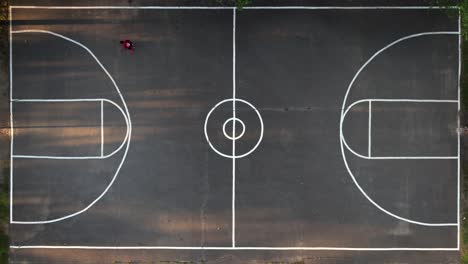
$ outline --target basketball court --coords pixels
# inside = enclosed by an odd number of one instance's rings
[[[328,256],[310,263],[352,263],[350,254],[377,251],[397,260],[434,253],[440,264],[457,255],[460,245],[459,235],[460,142],[458,131],[460,55],[459,20],[442,10],[424,7],[342,7],[268,6],[248,7],[240,11],[230,7],[206,6],[12,6],[11,11],[11,168],[11,245],[13,261],[37,260],[41,254],[60,255],[63,264],[67,250],[104,252],[107,260],[117,261],[122,251],[177,256],[216,254],[218,258],[232,254],[246,261],[265,254],[291,259],[295,256]],[[127,53],[118,43],[123,39],[132,39],[137,47],[134,54]]]

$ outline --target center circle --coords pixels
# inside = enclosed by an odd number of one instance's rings
[[[236,140],[240,138],[244,135],[246,127],[243,121],[235,117],[234,117],[227,119],[224,123],[222,129],[225,137],[231,140]],[[241,124],[242,128],[242,132],[237,136],[235,136],[235,129],[232,130],[234,137],[230,135],[226,132],[226,125],[231,121],[234,128],[235,122],[239,122]]]
[[[221,156],[228,158],[234,159],[246,157],[256,150],[259,146],[263,138],[264,128],[263,120],[261,115],[259,111],[249,102],[245,100],[238,98],[228,98],[230,99],[225,99],[219,102],[210,110],[206,116],[204,126],[204,132],[206,140],[212,150]],[[210,136],[208,132],[208,124],[210,121],[210,117],[220,106],[224,104],[228,104],[233,107],[232,111],[235,111],[235,103],[245,105],[253,111],[257,117],[259,123],[260,129],[258,132],[258,138],[256,141],[254,146],[248,150],[242,153],[235,153],[235,149],[233,144],[232,153],[224,153],[217,148],[210,139]],[[233,140],[233,143],[235,143],[237,138],[238,139],[242,137],[246,128],[246,127],[242,120],[238,119],[234,116],[224,122],[223,127],[223,132],[226,138]],[[229,135],[226,130],[226,127],[229,122],[233,122],[233,125],[237,122],[241,123],[242,127],[242,133],[238,135]]]

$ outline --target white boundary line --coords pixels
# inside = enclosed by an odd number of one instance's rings
[[[244,9],[284,9],[294,10],[297,9],[322,10],[336,10],[334,9],[343,10],[392,10],[396,9],[411,10],[416,10],[439,9],[458,9],[458,6],[441,7],[423,6],[249,6],[245,7],[242,8]]]
[[[368,155],[366,156],[359,153],[352,148],[347,142],[346,137],[342,134],[342,140],[346,148],[353,154],[358,157],[365,159],[372,160],[376,160],[415,159],[430,159],[434,160],[445,159],[458,159],[458,155],[456,156],[371,156],[371,148],[370,150],[371,142],[370,134],[371,132],[371,102],[400,102],[423,103],[457,103],[458,105],[458,100],[445,100],[423,99],[362,99],[354,102],[348,106],[344,112],[343,117],[343,121],[345,120],[348,113],[353,107],[359,104],[369,102],[368,131]]]
[[[129,137],[130,125],[129,121],[123,109],[116,103],[111,100],[107,99],[95,98],[97,99],[13,99],[10,101],[17,103],[30,103],[32,102],[37,103],[72,102],[101,102],[101,107],[103,102],[109,103],[115,106],[121,113],[126,123],[126,128],[127,128],[125,137],[121,143],[119,147],[112,152],[105,156],[101,155],[91,156],[63,156],[31,155],[17,154],[11,155],[15,158],[41,159],[62,159],[73,160],[96,159],[106,159],[111,157],[120,151],[123,147],[127,141]],[[103,130],[102,123],[101,125],[101,131]],[[102,131],[101,134],[101,142],[102,140]],[[101,147],[102,149],[102,142]]]
[[[385,46],[372,55],[359,69],[349,84],[343,100],[339,129],[339,134],[342,157],[346,168],[354,184],[365,198],[380,211],[392,217],[405,222],[418,225],[427,226],[459,226],[458,220],[456,223],[431,223],[412,220],[408,218],[402,217],[387,210],[374,201],[364,190],[360,185],[350,169],[346,158],[345,149],[345,142],[343,132],[343,123],[345,116],[345,112],[349,110],[352,105],[345,109],[348,96],[355,81],[359,75],[374,58],[389,48],[399,43],[412,38],[431,35],[459,35],[459,31],[456,32],[452,31],[445,31],[441,32],[425,32],[409,35],[398,39]],[[453,103],[459,101],[451,100],[435,100],[440,102],[445,101]],[[414,101],[416,99],[396,99],[397,100]],[[420,102],[425,102],[434,101],[434,100],[423,100]],[[382,99],[387,101],[395,99]],[[352,104],[355,104],[360,101],[357,101]],[[365,101],[370,99],[364,99]]]
[[[208,250],[231,251],[457,251],[457,248],[382,248],[372,248],[338,247],[186,247],[164,246],[141,246],[139,247],[127,246],[55,246],[10,246],[11,249],[72,249],[95,250]]]
[[[12,45],[12,9],[13,8],[9,7],[9,50],[10,54],[9,58],[9,62],[10,70],[9,68],[10,86],[10,138],[10,193],[10,222],[13,218],[13,153],[14,134],[13,113],[13,108],[12,110],[13,105],[12,101],[13,91],[12,86],[13,88],[13,75],[12,58],[13,54]]]
[[[460,166],[461,159],[460,154],[460,144],[461,132],[458,136],[457,143],[458,158],[457,169],[458,176],[457,181],[457,236],[457,247],[459,250],[461,245],[460,240],[461,232],[460,228],[461,224],[460,213],[461,208],[460,203],[460,186],[461,182],[460,179],[461,175]],[[457,128],[460,129],[460,122],[461,104],[461,100],[460,93],[461,87],[460,83],[461,79],[461,57],[462,49],[461,51],[462,43],[461,18],[460,9],[459,11],[458,24],[458,29],[459,33],[458,38],[459,45],[458,50],[458,62],[459,60],[458,67],[458,111]]]
[[[105,101],[101,100],[100,108],[101,112],[101,121],[100,125],[101,131],[101,157],[105,156],[104,155],[104,113],[103,108],[104,108],[103,104],[104,102]]]
[[[124,98],[120,91],[120,90],[114,79],[91,50],[81,43],[65,36],[54,32],[43,30],[30,30],[12,31],[11,25],[12,17],[10,17],[10,52],[12,47],[12,33],[34,33],[49,34],[68,41],[77,45],[86,50],[94,59],[111,81],[119,96],[125,111],[124,117],[128,125],[127,135],[128,135],[126,147],[121,160],[112,179],[108,185],[98,197],[94,199],[91,203],[82,209],[74,213],[58,218],[41,221],[14,221],[12,216],[10,219],[10,224],[47,224],[61,221],[78,215],[83,213],[89,209],[105,195],[114,183],[122,167],[127,156],[130,145],[132,128],[130,115]],[[19,100],[24,102],[37,100],[50,102],[60,100],[76,101],[91,100],[105,100],[103,99],[25,99]],[[12,72],[12,53],[10,53],[10,65]],[[10,203],[10,207],[13,211],[13,201],[11,198]],[[13,165],[11,168],[11,180],[13,180]],[[13,193],[13,187],[11,183],[11,196]],[[10,104],[14,101],[11,97]],[[110,103],[114,103],[112,101],[108,100]],[[11,146],[13,152],[13,143]],[[13,159],[13,155],[11,155],[11,160]]]
[[[320,250],[343,251],[457,251],[459,247],[455,248],[383,248],[334,247],[116,247],[82,246],[9,246],[13,249],[32,249],[36,248],[43,249],[109,249],[113,250],[130,249],[142,250],[147,249],[187,250],[267,250]],[[30,6],[10,6],[9,11],[13,8],[26,8],[49,9],[235,9],[235,7],[223,8],[195,7],[183,8],[185,7],[107,7],[103,6],[97,7],[60,7]],[[374,7],[247,7],[246,9],[326,9],[355,9],[359,10],[372,9],[432,9],[432,7],[401,7],[376,6]],[[11,23],[12,19],[10,14],[10,79],[12,69],[11,65],[12,51]],[[111,78],[117,89],[122,100],[129,119],[131,119],[126,105],[121,94],[112,78]],[[130,136],[124,156],[124,160],[130,144]],[[12,198],[10,201],[10,210],[12,210]],[[10,90],[12,90],[12,83],[10,83]],[[342,122],[340,122],[340,131],[341,129]],[[10,194],[12,196],[12,185]],[[11,175],[11,185],[12,183],[12,173]],[[344,99],[343,107],[346,101]],[[349,89],[345,97],[346,99]],[[131,135],[131,125],[130,127],[130,133]],[[342,153],[343,151],[343,144],[342,146]],[[108,188],[113,184],[111,183]]]
[[[232,36],[233,40],[232,53],[233,64],[232,62],[233,80],[232,78],[233,86],[233,98],[232,102],[233,106],[233,116],[232,135],[233,139],[232,140],[232,231],[231,229],[232,235],[232,247],[236,247],[236,153],[235,149],[236,141],[236,121],[235,123],[236,117],[236,9],[233,9],[232,13],[233,13],[232,21],[233,25],[233,29]]]
[[[452,9],[457,9],[457,6],[445,7],[419,6],[247,6],[242,9],[274,9],[287,10],[285,9],[294,10],[300,9],[319,10],[382,10],[392,10],[396,9],[411,10],[443,9],[449,8]],[[236,9],[236,7],[216,6],[11,6],[11,8],[18,9],[142,9],[183,10],[195,10],[230,9]]]

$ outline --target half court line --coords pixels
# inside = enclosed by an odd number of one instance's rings
[[[369,101],[368,116],[368,157],[371,157],[371,135],[372,113],[372,101]]]
[[[232,101],[233,106],[232,139],[232,232],[232,247],[236,247],[236,199],[236,153],[235,149],[236,141],[236,85],[236,9],[233,9],[233,22],[232,20],[233,26],[233,30],[232,34],[233,42],[232,50],[233,54],[233,59],[232,57],[233,62],[232,66],[233,70],[233,80],[232,78],[233,86],[233,103]]]
[[[101,109],[101,120],[100,124],[101,132],[101,157],[105,156],[104,155],[104,115],[103,106],[104,102],[105,101],[101,100],[100,111]]]

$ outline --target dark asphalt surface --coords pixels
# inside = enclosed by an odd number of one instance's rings
[[[243,10],[236,15],[236,95],[254,105],[261,114],[264,125],[263,141],[251,155],[236,160],[236,245],[252,247],[457,247],[457,228],[415,225],[393,218],[374,207],[355,186],[344,164],[340,144],[340,121],[343,99],[351,80],[363,63],[382,47],[402,37],[421,32],[458,30],[458,20],[437,10]],[[125,162],[109,192],[89,210],[73,218],[51,224],[11,226],[11,245],[149,246],[231,246],[232,160],[218,155],[207,144],[203,130],[206,114],[221,100],[232,97],[232,10],[52,10],[14,9],[13,30],[40,29],[60,33],[85,45],[96,55],[116,81],[127,104],[133,125],[131,143]],[[382,53],[359,75],[351,89],[345,107],[358,100],[371,98],[457,100],[458,54],[458,35],[431,35],[408,40]],[[345,157],[354,176],[370,197],[390,212],[418,222],[457,222],[457,160],[365,160],[345,151]],[[13,99],[53,98],[106,98],[124,107],[111,83],[96,63],[82,48],[53,36],[37,33],[21,33],[13,36]],[[265,263],[302,261],[311,263],[458,263],[458,252],[438,252],[248,251],[84,250],[12,249],[12,263],[94,263],[184,261],[216,263]],[[83,209],[105,189],[124,155],[122,151],[106,160],[14,160],[14,221],[37,221],[57,218]],[[374,102],[372,110],[372,156],[422,155],[426,156],[457,156],[457,103],[405,104]],[[67,106],[60,112],[52,106],[41,108],[34,104],[14,103],[15,124],[22,128],[15,137],[15,154],[52,155],[87,155],[100,148],[98,110],[94,104],[80,102]],[[356,105],[350,111],[343,125],[343,135],[354,150],[365,155],[368,148],[368,107]],[[245,123],[246,132],[236,143],[236,155],[248,152],[261,136],[258,115],[247,105],[236,102],[236,116]],[[224,137],[221,126],[232,114],[231,102],[214,110],[207,127],[212,144],[223,153],[232,154],[232,141]],[[125,135],[125,122],[116,107],[105,107],[105,149],[109,152],[118,147]],[[124,38],[134,39],[137,51],[132,55],[122,50],[117,41]],[[67,127],[82,128],[69,135]]]

